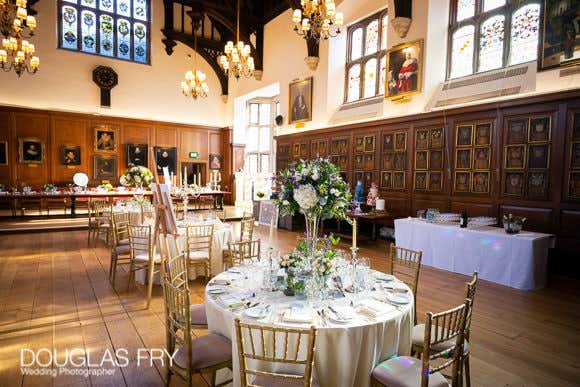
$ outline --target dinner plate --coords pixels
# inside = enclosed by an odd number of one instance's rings
[[[378,273],[379,274],[375,274],[375,278],[378,280],[387,282],[395,280],[395,276],[394,276],[390,274]]]
[[[266,317],[270,314],[270,310],[267,306],[261,305],[245,310],[245,315],[251,318],[257,319],[261,319]]]
[[[391,294],[387,294],[387,299],[392,302],[398,304],[407,304],[411,301],[407,295],[398,293],[389,293]]]

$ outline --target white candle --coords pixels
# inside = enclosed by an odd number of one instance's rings
[[[201,186],[202,185],[201,174],[202,173],[198,172],[198,178],[197,176],[198,184],[199,185]]]
[[[356,248],[357,246],[357,219],[353,217],[352,231],[353,233],[352,240],[353,248]]]
[[[273,247],[273,240],[274,230],[275,218],[276,217],[272,216],[269,233],[268,247],[271,248]]]
[[[180,170],[179,181],[180,186],[183,186],[183,175],[181,171]]]
[[[187,178],[187,168],[188,167],[184,166],[184,184],[187,188],[188,185]]]

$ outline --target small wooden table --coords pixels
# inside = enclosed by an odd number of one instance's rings
[[[347,212],[347,216],[351,218],[356,218],[360,222],[367,222],[372,224],[372,230],[371,239],[376,241],[377,237],[377,224],[385,224],[394,225],[395,216],[391,215],[388,211],[374,211],[372,212],[362,212],[356,214],[352,212]],[[342,233],[341,230],[341,223],[339,220],[337,223],[337,230],[334,234],[343,238],[352,239],[352,234]]]

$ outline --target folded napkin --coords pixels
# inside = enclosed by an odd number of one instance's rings
[[[356,317],[355,312],[353,308],[349,306],[332,306],[331,312],[336,316],[336,319],[341,320],[351,320],[355,318]]]
[[[359,313],[367,315],[371,317],[376,318],[397,310],[395,306],[373,299],[368,299],[361,301],[357,310]]]
[[[391,291],[397,293],[408,293],[409,290],[406,285],[400,282],[393,282],[389,283],[384,283],[379,285],[382,289]]]
[[[311,310],[301,306],[293,306],[284,312],[283,317],[283,321],[287,322],[300,323],[308,323],[313,321],[312,311]]]
[[[250,290],[246,290],[240,293],[230,294],[226,294],[218,297],[218,302],[222,305],[231,309],[239,307],[245,304],[246,300],[252,297],[255,294]]]
[[[209,285],[226,285],[226,286],[231,284],[231,281],[227,279],[215,279],[211,281]]]

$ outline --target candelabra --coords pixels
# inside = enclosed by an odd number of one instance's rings
[[[26,72],[33,74],[38,71],[40,63],[38,56],[35,56],[35,46],[28,41],[33,35],[37,25],[35,17],[27,14],[27,0],[0,0],[0,31],[3,35],[2,44],[2,48],[0,48],[0,68],[6,72],[10,72],[13,68],[19,78]]]
[[[336,6],[334,0],[301,0],[301,9],[295,9],[293,13],[292,20],[294,24],[294,31],[305,39],[313,39],[317,41],[326,40],[330,37],[335,37],[341,32],[340,28],[344,21],[342,12],[336,12]]]
[[[249,78],[253,75],[255,68],[254,59],[251,55],[251,46],[240,40],[239,34],[240,16],[240,1],[238,0],[237,7],[237,23],[236,38],[237,42],[235,46],[233,41],[228,41],[224,48],[224,55],[220,56],[219,63],[226,75],[231,75],[238,79],[243,76]]]
[[[196,43],[197,39],[194,31],[194,63],[193,70],[188,71],[185,75],[186,80],[181,83],[181,89],[184,96],[193,98],[194,99],[207,97],[209,92],[209,88],[206,82],[206,75],[201,71],[197,69],[197,47]]]

